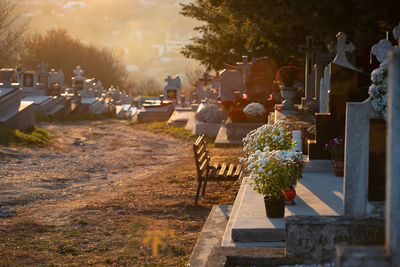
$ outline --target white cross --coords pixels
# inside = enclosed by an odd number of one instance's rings
[[[388,58],[388,51],[392,49],[393,47],[390,41],[384,39],[380,41],[379,42],[379,43],[374,45],[371,50],[372,54],[376,56],[377,60],[381,63],[387,60]]]
[[[79,77],[83,77],[83,74],[86,72],[81,68],[82,67],[78,65],[74,71],[72,72],[77,76],[75,77],[81,76]]]
[[[349,63],[346,56],[346,52],[350,52],[350,53],[354,51],[355,47],[352,43],[346,44],[346,41],[347,37],[345,33],[341,32],[340,32],[336,35],[337,39],[337,46],[336,51],[337,49],[337,54],[333,62],[334,63],[348,68],[355,69],[355,67]]]

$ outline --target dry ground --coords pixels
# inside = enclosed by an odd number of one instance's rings
[[[240,182],[209,183],[205,198],[200,199],[198,207],[193,205],[195,186],[195,168],[190,142],[146,131],[140,125],[132,126],[126,121],[109,120],[93,122],[56,123],[39,125],[55,137],[50,145],[44,148],[0,148],[0,208],[0,262],[1,266],[185,266],[212,205],[219,204],[233,204]],[[241,148],[221,149],[211,148],[212,161],[223,160],[234,163],[241,154]]]

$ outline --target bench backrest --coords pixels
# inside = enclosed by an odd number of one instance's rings
[[[207,144],[205,135],[200,135],[197,139],[193,145],[194,156],[196,167],[197,173],[199,178],[203,176],[204,171],[207,171],[209,168],[210,158],[208,153]]]

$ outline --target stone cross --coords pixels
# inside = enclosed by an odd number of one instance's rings
[[[236,63],[237,67],[238,67],[242,70],[243,78],[244,82],[246,80],[249,74],[251,66],[252,66],[252,62],[249,62],[248,57],[249,56],[242,56],[242,62],[238,62]]]
[[[79,64],[73,72],[74,73],[76,77],[83,78],[84,78],[83,75],[85,72]]]
[[[320,52],[320,48],[316,46],[314,46],[312,36],[307,36],[306,39],[306,44],[304,45],[300,45],[299,48],[299,52],[302,52],[306,54],[305,75],[305,99],[302,99],[302,105],[304,105],[308,102],[312,101],[313,99],[313,89],[315,81],[314,72],[313,73],[314,59],[315,55],[319,50]]]
[[[391,42],[385,39],[383,39],[377,44],[373,45],[371,50],[372,54],[376,56],[377,60],[381,63],[388,60],[388,51],[392,49],[393,47]]]
[[[207,83],[212,81],[213,80],[209,78],[209,76],[208,72],[206,72],[203,74],[203,78],[198,79],[205,84],[203,85],[206,86],[209,84]]]
[[[355,70],[356,68],[348,62],[346,55],[346,52],[352,52],[355,50],[355,46],[351,43],[346,43],[347,36],[344,32],[340,32],[336,35],[337,39],[337,44],[336,51],[337,49],[337,54],[334,60],[333,59],[333,63]]]

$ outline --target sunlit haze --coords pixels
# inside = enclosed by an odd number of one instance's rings
[[[43,33],[47,30],[57,28],[66,28],[71,35],[85,43],[93,44],[99,47],[107,46],[112,47],[122,54],[129,71],[136,72],[136,77],[144,76],[155,77],[160,80],[168,74],[172,75],[184,72],[197,66],[197,62],[187,59],[180,55],[178,47],[190,40],[194,33],[192,29],[198,23],[179,14],[180,8],[179,2],[189,2],[184,0],[80,0],[76,1],[58,0],[18,0],[18,4],[25,17],[29,18],[30,29],[36,33]]]

